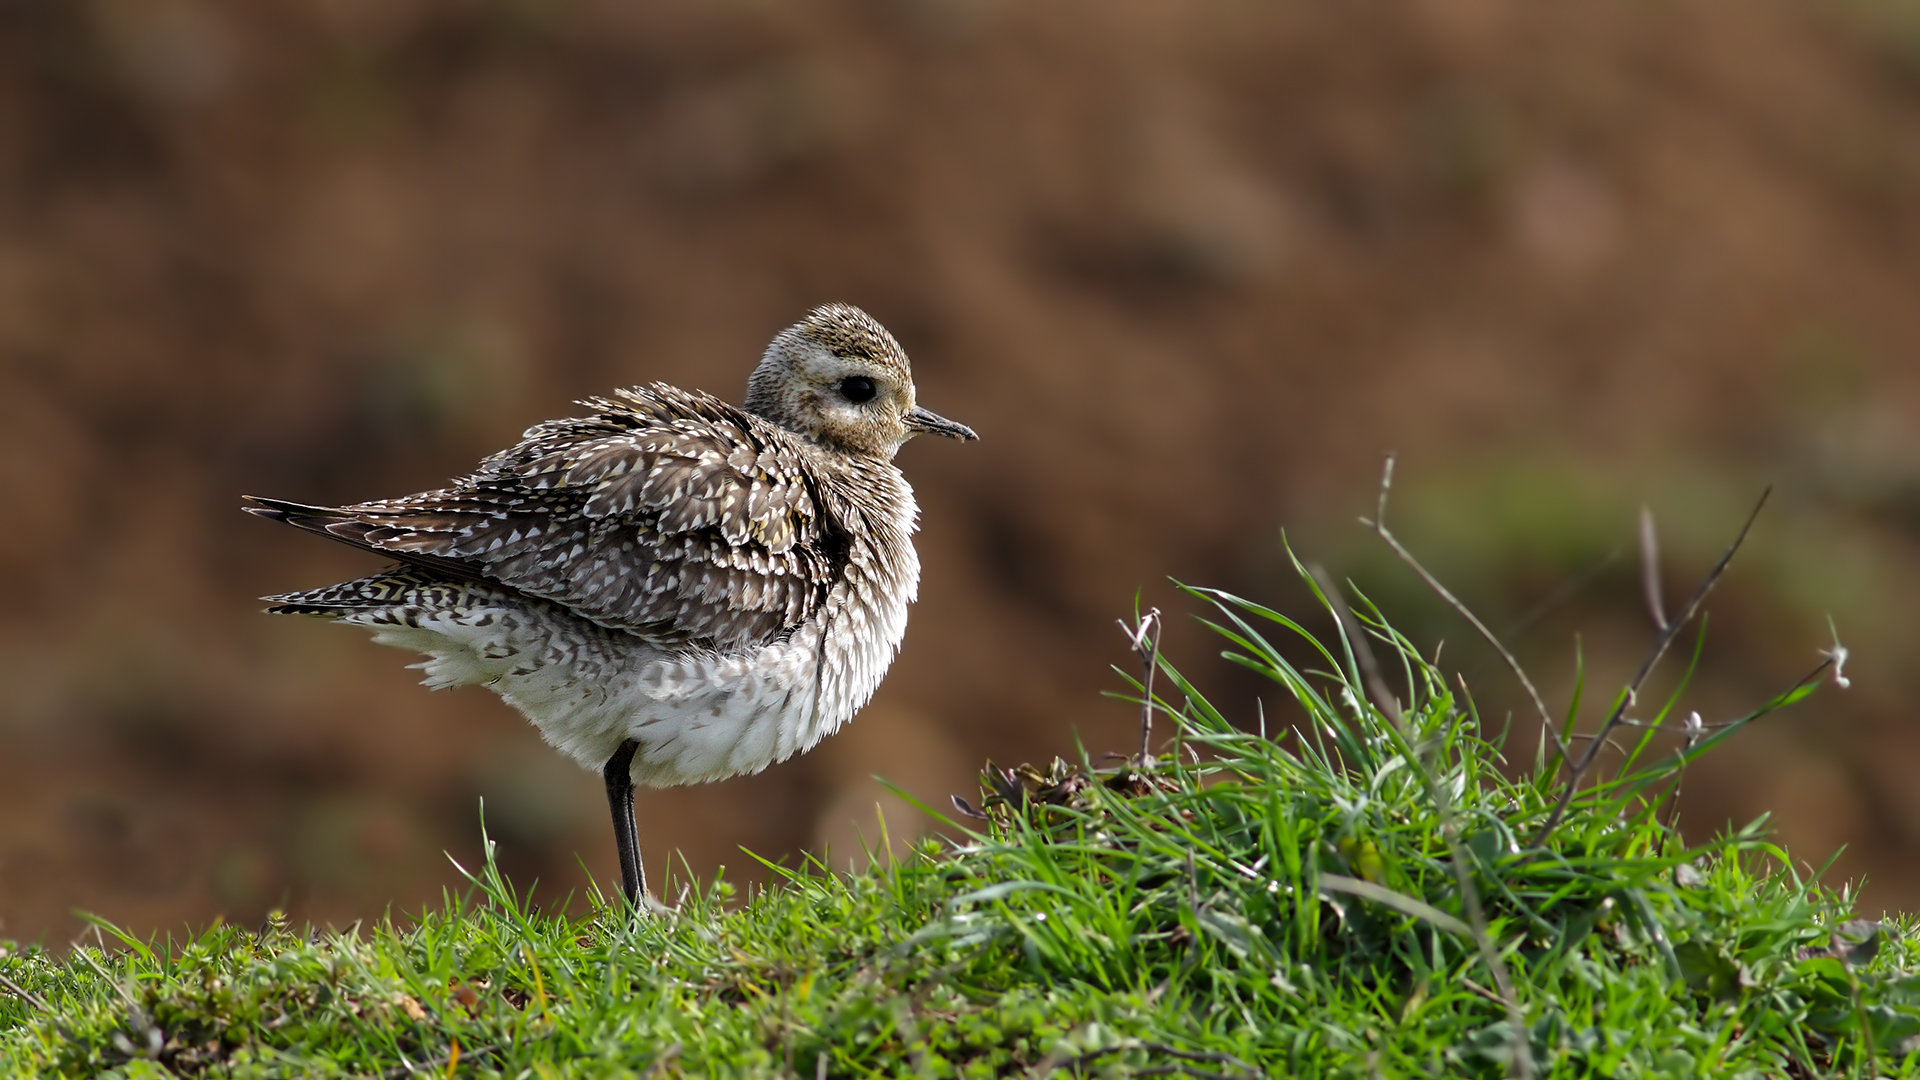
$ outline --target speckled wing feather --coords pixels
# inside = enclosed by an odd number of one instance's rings
[[[632,632],[663,646],[749,647],[773,641],[805,621],[822,603],[847,562],[847,539],[809,479],[807,458],[789,433],[714,397],[657,383],[586,401],[594,415],[539,424],[516,446],[486,459],[475,474],[444,490],[336,508],[314,508],[257,499],[261,513],[457,577],[494,581],[559,604],[600,625]]]

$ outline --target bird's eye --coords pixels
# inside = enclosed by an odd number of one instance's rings
[[[876,393],[875,384],[872,379],[862,376],[849,376],[843,380],[840,386],[841,393],[851,402],[862,403],[872,400]]]

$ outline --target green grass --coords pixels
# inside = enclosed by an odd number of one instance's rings
[[[1800,877],[1759,825],[1691,849],[1669,826],[1666,795],[1686,764],[1738,730],[1723,726],[1688,748],[1652,733],[1581,793],[1541,849],[1524,847],[1560,795],[1554,760],[1543,750],[1515,770],[1483,735],[1471,704],[1377,616],[1367,619],[1404,712],[1400,727],[1373,706],[1346,645],[1323,646],[1285,616],[1223,594],[1196,591],[1237,660],[1291,691],[1309,718],[1299,738],[1264,738],[1259,717],[1224,717],[1162,657],[1157,697],[1177,722],[1173,748],[1147,772],[1064,763],[986,773],[982,820],[893,863],[846,875],[809,863],[741,896],[718,880],[679,897],[676,910],[631,924],[603,903],[582,918],[541,913],[487,861],[470,875],[474,887],[404,927],[388,921],[339,933],[216,925],[188,941],[141,942],[111,928],[65,957],[12,947],[0,962],[0,1058],[18,1075],[989,1076],[1069,1074],[1109,1076],[1858,1076],[1920,1072],[1920,956],[1905,924],[1849,928],[1850,895]],[[1459,887],[1469,881],[1524,1022],[1516,1032]],[[1756,710],[1755,718],[1813,692],[1803,685]],[[1450,802],[1451,845],[1431,795],[1436,786]]]

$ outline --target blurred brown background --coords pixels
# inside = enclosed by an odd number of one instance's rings
[[[1519,649],[1558,708],[1569,689],[1576,632],[1604,699],[1646,643],[1631,537],[1642,502],[1658,515],[1676,603],[1769,481],[1778,495],[1713,605],[1714,629],[1689,707],[1723,720],[1809,669],[1837,620],[1854,681],[1750,732],[1689,777],[1684,820],[1698,837],[1769,810],[1798,857],[1869,877],[1867,908],[1920,904],[1920,734],[1910,722],[1920,685],[1920,12],[1899,0],[1059,2],[876,0],[817,5],[527,0],[0,0],[0,936],[66,942],[83,907],[142,932],[289,909],[331,923],[428,904],[478,850],[478,796],[511,873],[554,899],[614,869],[601,789],[486,692],[427,693],[400,654],[328,624],[260,616],[257,595],[366,573],[375,560],[239,514],[240,493],[340,502],[431,488],[579,397],[654,378],[737,396],[765,340],[815,303],[841,298],[876,313],[911,351],[923,404],[979,428],[980,444],[912,444],[900,462],[922,496],[926,577],[902,657],[874,706],[816,753],[748,780],[639,798],[650,868],[756,876],[742,852],[857,851],[879,800],[896,835],[921,825],[871,774],[935,802],[970,788],[980,762],[1126,747],[1135,716],[1106,698],[1135,593],[1185,616],[1168,574],[1308,611],[1278,538],[1356,578],[1415,636],[1469,674],[1496,719],[1517,701],[1497,666],[1352,520],[1371,505],[1382,452],[1402,453],[1395,525]],[[1206,636],[1177,618],[1167,648],[1251,724],[1257,686],[1215,661]]]

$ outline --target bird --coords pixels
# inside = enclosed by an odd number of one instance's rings
[[[314,616],[370,630],[376,643],[415,651],[428,688],[485,685],[525,716],[550,745],[603,776],[619,856],[622,895],[636,913],[648,895],[633,806],[635,786],[666,787],[753,773],[812,748],[869,702],[898,651],[918,585],[917,504],[893,457],[905,442],[923,433],[973,442],[975,431],[918,406],[907,353],[877,320],[852,304],[820,306],[772,338],[748,380],[743,405],[655,381],[579,402],[588,415],[539,423],[448,487],[403,497],[329,507],[244,495],[243,510],[389,558],[391,567],[341,584],[265,597],[269,613]]]

